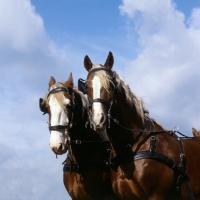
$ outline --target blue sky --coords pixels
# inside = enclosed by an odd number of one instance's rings
[[[109,51],[112,51],[115,59],[114,68],[127,83],[135,94],[142,98],[150,112],[150,116],[154,118],[166,128],[171,129],[175,126],[179,127],[181,132],[190,136],[192,127],[200,130],[200,94],[199,90],[200,80],[200,1],[194,0],[187,1],[177,0],[150,0],[126,0],[101,0],[97,1],[89,0],[60,0],[56,1],[42,0],[8,0],[0,2],[0,94],[0,195],[3,200],[17,200],[70,199],[62,182],[62,163],[66,155],[61,156],[57,159],[49,147],[49,134],[47,124],[48,117],[41,114],[38,105],[38,99],[44,96],[47,91],[49,78],[53,75],[57,81],[65,81],[72,71],[75,85],[78,78],[85,78],[87,74],[83,66],[84,55],[89,55],[93,63],[104,63]]]

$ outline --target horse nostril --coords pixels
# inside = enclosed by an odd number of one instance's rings
[[[58,149],[58,150],[62,150],[62,145],[61,143]]]
[[[101,113],[102,117],[101,115],[100,123],[102,123],[104,121],[104,117],[103,113]]]

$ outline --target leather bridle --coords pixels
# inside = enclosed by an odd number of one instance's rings
[[[108,69],[104,67],[98,67],[100,68],[95,68],[90,71],[89,72],[87,78],[88,80],[88,76],[92,73],[103,70],[104,71],[109,74],[112,78],[113,87],[113,91],[111,93],[111,98],[107,101],[104,100],[100,98],[93,99],[92,101],[89,101],[89,113],[90,123],[92,124],[94,123],[91,116],[92,116],[92,104],[97,102],[102,104],[108,107],[108,128],[110,128],[110,116],[111,108],[113,104],[114,100],[115,102],[114,97],[115,91],[119,92],[118,91],[118,88],[116,82],[116,72]],[[84,91],[87,91],[86,84],[85,82],[85,86]],[[80,80],[83,81],[83,79]],[[83,88],[83,85],[82,86]]]
[[[75,95],[74,97],[75,90],[74,90],[71,88],[66,88],[63,84],[63,87],[60,87],[53,89],[48,93],[47,98],[52,94],[58,93],[61,92],[66,92],[72,96],[72,110],[74,110],[75,105],[76,107],[75,103],[76,105]],[[67,125],[57,125],[53,126],[49,125],[49,131],[60,131],[72,128],[73,122],[73,116],[74,112],[72,112],[72,116],[71,119]]]
[[[109,74],[112,78],[113,83],[117,82],[115,80],[115,72],[112,71],[107,69],[108,68],[102,67],[98,67],[100,68],[95,68],[90,71],[89,72],[87,78],[88,80],[88,76],[92,73],[99,71],[103,71],[102,70]],[[100,98],[93,99],[93,100],[89,102],[89,104],[91,107],[93,103],[98,102],[103,104],[107,106],[110,106],[110,101],[112,100],[114,93],[114,91],[112,92],[112,96],[110,100],[108,101],[106,101]],[[116,85],[114,85],[114,90],[115,90]]]

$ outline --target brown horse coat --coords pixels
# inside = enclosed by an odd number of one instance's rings
[[[103,167],[104,166],[104,162],[108,157],[107,151],[108,147],[107,143],[101,142],[104,140],[103,136],[99,133],[93,131],[85,127],[85,124],[88,118],[87,105],[87,99],[85,99],[83,94],[76,89],[73,85],[72,73],[70,75],[67,81],[63,83],[56,83],[55,79],[52,76],[49,82],[49,88],[54,88],[54,89],[63,87],[67,89],[60,92],[60,95],[68,98],[71,104],[67,111],[68,113],[69,122],[72,122],[72,127],[69,131],[69,136],[71,143],[67,142],[68,156],[71,159],[66,159],[65,166],[64,168],[75,165],[80,167],[80,170],[76,171],[72,170],[71,172],[68,170],[63,172],[63,181],[66,189],[73,200],[103,200],[101,199],[109,200],[109,199],[113,200],[118,199],[114,193],[112,189],[110,181],[109,170]],[[51,115],[48,103],[48,99],[44,100],[40,100],[40,107],[43,112],[47,112]],[[77,104],[72,109],[71,106],[74,102]],[[76,141],[81,144],[76,144],[75,140]],[[69,93],[68,94],[67,90],[72,92]],[[58,98],[63,100],[63,97]],[[50,94],[54,96],[54,93]]]
[[[119,163],[129,155],[137,154],[137,152],[147,151],[151,148],[150,139],[151,135],[155,136],[155,151],[166,156],[172,160],[178,165],[180,162],[181,151],[178,143],[174,136],[174,132],[165,129],[154,120],[149,118],[147,112],[144,108],[143,102],[131,92],[129,88],[119,76],[111,70],[114,62],[113,54],[110,52],[104,66],[100,65],[93,65],[88,56],[85,57],[84,62],[85,68],[89,73],[86,82],[88,98],[91,103],[91,110],[92,114],[91,118],[95,128],[105,129],[107,125],[97,121],[94,111],[94,105],[96,102],[101,103],[103,113],[102,116],[106,118],[109,110],[112,117],[110,123],[110,128],[106,129],[113,148],[112,150],[113,156],[117,156],[118,159],[115,166],[114,164],[111,168],[111,175],[110,177],[114,191],[120,199],[163,200],[190,199],[189,193],[184,183],[181,183],[180,192],[176,192],[176,185],[179,174],[161,162],[150,158],[145,158],[123,164]],[[200,175],[199,171],[200,165],[200,138],[183,138],[181,141],[186,159],[186,170],[190,184],[196,199],[200,199]],[[99,85],[103,85],[101,81],[101,76],[98,75],[98,70],[103,73],[104,81],[107,76],[111,76],[108,84],[109,88],[101,87],[100,92],[100,97],[94,101],[93,94],[94,93],[92,85],[94,77],[98,77],[100,81]],[[131,145],[131,149],[126,149],[127,145]],[[147,120],[150,123],[144,127]],[[144,128],[145,132],[133,130],[143,130]],[[152,131],[161,131],[158,133]],[[92,70],[92,69],[97,68],[99,69]]]

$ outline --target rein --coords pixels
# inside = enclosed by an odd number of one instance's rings
[[[149,131],[141,129],[132,129],[122,126],[119,122],[119,121],[114,118],[110,115],[111,116],[109,116],[111,120],[117,124],[117,125],[126,130],[132,131],[135,132],[139,132],[148,133]],[[149,132],[154,133],[168,133],[175,132],[186,138],[191,138],[178,131],[174,130],[158,130],[154,131],[152,130]]]

